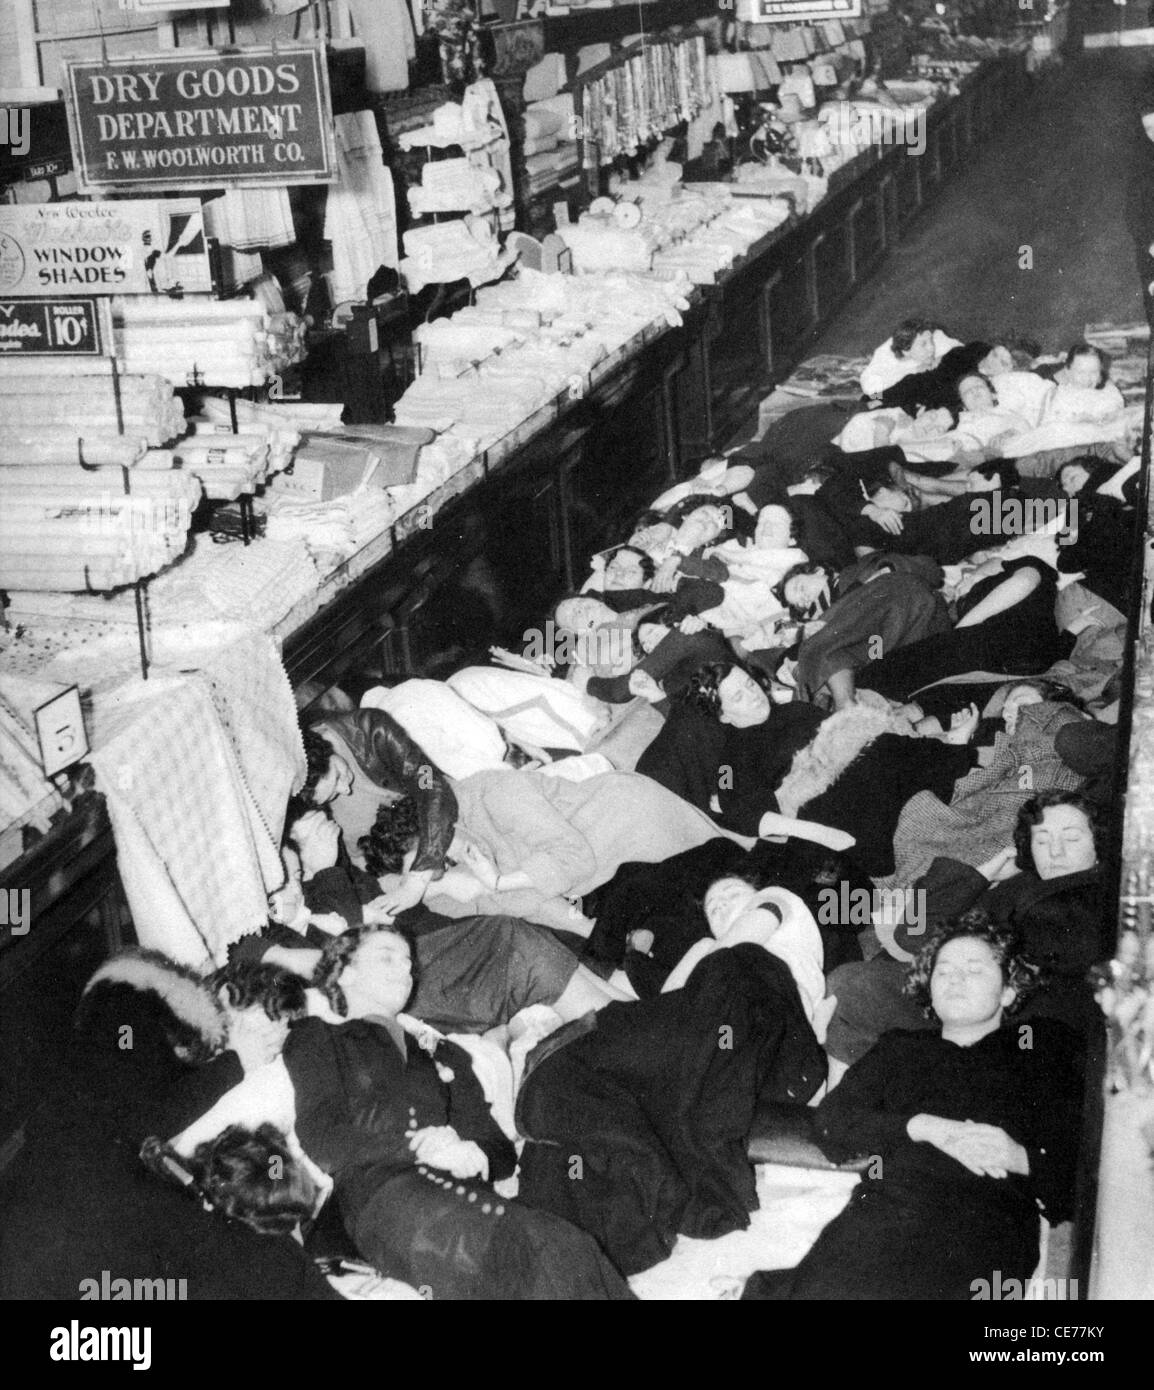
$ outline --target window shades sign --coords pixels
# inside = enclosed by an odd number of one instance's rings
[[[108,301],[85,297],[62,300],[44,298],[0,299],[0,358],[33,355],[100,356],[111,339],[107,317]]]
[[[66,62],[75,164],[83,191],[136,188],[162,189],[326,182],[335,178],[331,110],[324,51],[317,45],[278,46],[240,51],[180,52],[106,60]]]
[[[34,296],[72,299],[79,295],[143,294],[168,292],[205,293],[213,289],[200,200],[196,198],[84,202],[80,201],[0,207],[0,296]]]

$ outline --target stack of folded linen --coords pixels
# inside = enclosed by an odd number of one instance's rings
[[[400,265],[400,272],[410,292],[417,293],[427,285],[467,279],[475,286],[500,278],[514,259],[501,249],[492,225],[483,218],[471,215],[450,222],[412,228],[404,233],[403,241],[405,256]]]
[[[155,371],[178,386],[217,385],[241,389],[261,385],[305,357],[305,322],[293,312],[272,312],[253,299],[216,300],[187,297],[178,301],[160,297],[132,296],[113,299],[115,351],[124,371]]]
[[[269,492],[257,505],[267,518],[266,539],[276,542],[301,539],[322,571],[347,558],[386,530],[396,517],[396,504],[385,490],[366,486],[346,495],[322,503]]]
[[[221,619],[241,622],[264,629],[271,628],[301,599],[316,590],[320,578],[303,540],[259,540],[248,546],[214,544],[208,535],[195,536],[185,557],[151,581],[148,590],[148,612],[152,628]],[[136,609],[131,595],[115,595],[107,599],[89,595],[19,593],[12,595],[11,618],[34,630],[80,621],[120,626],[137,623]]]
[[[78,373],[75,363],[40,359],[34,364],[5,361],[0,370],[0,466],[76,464],[131,466],[149,445],[158,445],[185,432],[184,410],[170,383],[154,373],[115,377],[109,369]]]
[[[242,494],[252,494],[259,483],[265,482],[270,474],[270,451],[267,436],[259,432],[239,434],[217,432],[210,427],[204,431],[199,430],[175,445],[171,452],[174,466],[192,474],[201,480],[207,497],[213,500],[234,500]]]
[[[66,592],[106,591],[130,584],[156,573],[181,555],[186,548],[192,512],[202,493],[198,479],[179,472],[81,468],[76,465],[0,468],[0,586],[8,591],[43,590]]]
[[[462,211],[479,214],[504,204],[510,195],[503,191],[499,173],[489,165],[477,166],[466,157],[427,163],[422,167],[422,184],[408,188],[407,193],[410,211],[415,218],[438,212]]]

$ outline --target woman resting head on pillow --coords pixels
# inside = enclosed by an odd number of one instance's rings
[[[786,889],[772,886],[760,889],[743,877],[734,875],[717,879],[706,891],[703,906],[712,936],[694,944],[671,973],[662,988],[663,994],[682,987],[700,961],[711,952],[747,943],[758,945],[788,964],[805,1012],[819,1042],[823,1042],[835,1001],[826,998],[823,942],[817,925],[804,900]]]

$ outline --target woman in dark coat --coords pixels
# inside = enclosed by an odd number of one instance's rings
[[[295,1090],[297,1134],[307,1155],[335,1179],[335,1197],[346,1227],[361,1254],[385,1274],[404,1280],[436,1299],[629,1299],[628,1286],[590,1238],[562,1219],[501,1198],[488,1183],[511,1175],[516,1161],[512,1144],[493,1120],[465,1052],[449,1042],[420,1042],[396,1020],[413,988],[410,951],[401,934],[386,928],[349,932],[328,947],[316,978],[342,1022],[308,1019],[294,1028],[283,1055]]]
[[[1069,1218],[1072,1206],[1083,1086],[1079,1040],[1059,1023],[1037,1019],[1024,1033],[1009,1016],[1030,986],[1030,969],[1015,955],[1013,937],[992,927],[984,913],[970,912],[927,943],[911,971],[911,987],[942,1025],[931,1032],[888,1032],[816,1109],[815,1126],[822,1149],[835,1161],[868,1154],[873,1160],[843,1212],[828,1225],[797,1268],[754,1275],[743,1294],[749,1299],[970,1300],[999,1273],[1003,1285],[1015,1279],[1023,1291],[1039,1261],[1039,1209],[1053,1223]]]

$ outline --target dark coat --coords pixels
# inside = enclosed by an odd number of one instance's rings
[[[561,1215],[590,1232],[622,1272],[630,1275],[666,1259],[679,1233],[709,1239],[746,1227],[757,1202],[753,1169],[747,1157],[747,1141],[759,1100],[808,1100],[826,1075],[825,1057],[805,1016],[792,976],[784,963],[756,945],[744,944],[706,956],[681,990],[629,1005],[612,1004],[581,1023],[586,1029],[562,1047],[549,1038],[540,1048],[546,1059],[531,1067],[518,1097],[517,1125],[530,1140],[522,1153],[520,1198],[531,1206]]]
[[[98,984],[84,1004],[84,1024],[66,1055],[62,1079],[49,1090],[28,1130],[25,1148],[4,1180],[4,1214],[0,1226],[0,1298],[78,1300],[83,1279],[112,1279],[185,1280],[188,1300],[329,1299],[338,1297],[299,1245],[287,1237],[267,1237],[203,1209],[197,1200],[146,1171],[139,1158],[140,1145],[150,1133],[170,1138],[242,1078],[233,1054],[192,1070],[177,1060],[165,1034],[170,1015],[156,995],[121,984]]]

